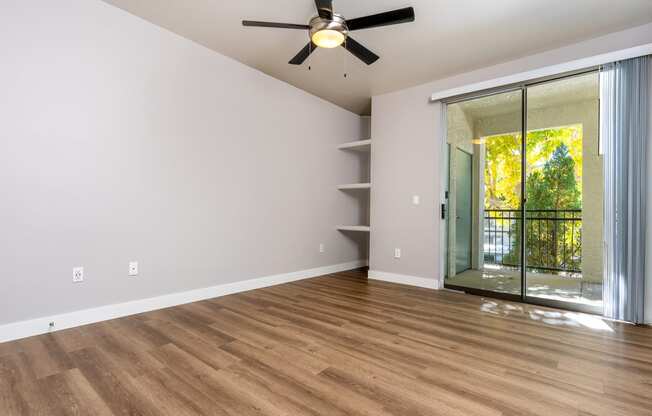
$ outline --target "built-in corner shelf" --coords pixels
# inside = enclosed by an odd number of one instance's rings
[[[343,150],[365,151],[370,151],[371,145],[371,139],[367,140],[364,140],[351,142],[342,144],[338,146],[338,149]]]
[[[361,167],[366,166],[367,170],[370,165],[370,160],[364,160],[371,158],[371,139],[368,139],[339,144],[336,149],[343,151],[352,151],[359,152],[361,157],[359,161]],[[337,189],[341,191],[358,190],[363,190],[361,196],[370,197],[371,184],[370,171],[365,174],[360,175],[359,181],[370,181],[366,182],[347,183],[337,185]],[[369,237],[370,229],[370,225],[339,225],[335,228],[341,232],[345,232],[364,233],[368,235],[362,236],[362,240]],[[361,125],[360,133],[361,137],[369,137],[371,129],[371,121],[370,117],[365,117]],[[367,220],[360,218],[358,222],[370,224]]]
[[[355,183],[353,184],[345,184],[339,185],[338,184],[337,189],[342,190],[349,190],[366,189],[370,189],[371,187],[371,183]]]
[[[370,226],[354,225],[341,225],[336,228],[340,231],[345,231],[364,232],[370,232]]]

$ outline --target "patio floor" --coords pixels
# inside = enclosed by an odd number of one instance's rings
[[[567,277],[553,274],[535,273],[527,273],[528,296],[537,297],[598,307],[602,307],[602,284],[597,282],[575,277]],[[471,269],[446,279],[447,284],[458,286],[512,294],[520,294],[520,271],[512,269],[502,269],[498,266],[486,265],[484,270],[475,270]]]

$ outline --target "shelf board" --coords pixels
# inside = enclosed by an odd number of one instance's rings
[[[370,226],[354,225],[341,225],[336,228],[340,231],[346,231],[365,232],[370,232]]]
[[[352,184],[345,184],[339,185],[338,184],[337,189],[342,190],[347,190],[366,189],[370,189],[371,187],[371,183],[354,183]]]
[[[369,151],[371,146],[371,139],[367,139],[369,140],[364,140],[346,143],[339,145],[338,148],[340,150],[346,150],[365,151]]]

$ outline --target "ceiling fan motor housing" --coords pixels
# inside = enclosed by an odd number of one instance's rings
[[[247,26],[252,26],[289,29],[308,30],[310,40],[288,63],[292,65],[302,65],[316,48],[325,48],[330,49],[342,46],[348,51],[366,64],[371,65],[379,59],[377,55],[348,35],[352,31],[390,25],[405,23],[414,21],[415,16],[413,7],[409,7],[352,19],[346,21],[343,16],[333,13],[333,0],[315,0],[315,4],[318,14],[310,20],[309,25],[301,24],[285,23],[243,20],[242,25]]]
[[[312,39],[315,34],[323,30],[331,30],[339,32],[346,38],[349,32],[345,19],[341,15],[333,13],[332,19],[325,19],[319,16],[312,18],[309,23],[310,29],[310,38]]]

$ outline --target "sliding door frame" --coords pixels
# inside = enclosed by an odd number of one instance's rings
[[[527,259],[526,250],[527,236],[526,211],[527,195],[526,191],[527,169],[527,125],[528,103],[527,98],[528,86],[523,86],[521,90],[521,114],[522,118],[521,123],[521,195],[520,208],[521,222],[520,245],[521,281],[521,296],[523,301],[527,302]]]
[[[600,71],[600,65],[586,68],[499,87],[442,99],[443,120],[446,121],[447,106],[453,104],[480,98],[511,92],[521,91],[521,190],[520,213],[521,228],[520,233],[520,267],[521,289],[520,295],[465,287],[447,284],[444,279],[446,274],[442,275],[444,288],[481,296],[520,302],[586,313],[603,315],[603,309],[599,307],[530,296],[527,293],[527,229],[526,224],[527,182],[527,159],[526,155],[527,149],[528,88],[539,85]],[[443,146],[447,146],[447,123],[443,123]],[[444,226],[446,228],[446,220],[442,219]],[[446,253],[447,249],[441,250]],[[448,173],[446,177],[450,180]]]

